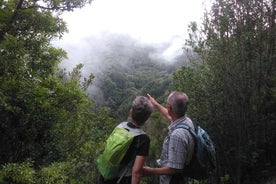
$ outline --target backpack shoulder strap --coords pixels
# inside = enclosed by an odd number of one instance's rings
[[[129,123],[127,122],[124,122],[120,123],[117,127],[126,129],[127,130],[131,133],[132,133],[134,137],[139,135],[146,134],[142,129],[138,128],[132,128],[127,125]]]
[[[196,132],[189,126],[188,125],[184,123],[180,123],[176,128],[176,129],[181,128],[188,130],[196,139],[197,137]]]

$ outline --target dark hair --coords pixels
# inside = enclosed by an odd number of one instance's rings
[[[153,106],[151,102],[149,101],[147,97],[141,96],[137,96],[134,100],[132,104],[132,108],[131,109],[132,113],[131,114],[132,118],[138,125],[142,126],[147,121],[151,114],[153,110]]]
[[[168,98],[167,101],[168,104],[171,105],[173,113],[179,118],[180,117],[184,116],[187,110],[189,101],[188,98],[188,96],[184,93],[175,91],[171,93]]]

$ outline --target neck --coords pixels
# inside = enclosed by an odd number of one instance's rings
[[[171,117],[172,122],[177,121],[175,120],[180,119],[175,116],[173,114]]]
[[[141,126],[136,123],[136,122],[132,120],[131,123],[135,126],[140,128]]]
[[[179,117],[173,116],[171,117],[172,121],[173,122],[184,117],[186,115]]]

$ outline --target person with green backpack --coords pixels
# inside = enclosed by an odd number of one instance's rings
[[[103,153],[98,157],[97,162],[97,168],[101,175],[100,182],[104,184],[139,184],[142,176],[142,172],[145,160],[149,153],[150,141],[149,137],[142,129],[142,127],[149,118],[153,110],[153,106],[147,97],[141,96],[137,96],[134,100],[131,107],[130,111],[130,115],[131,119],[130,122],[123,122],[118,125],[113,131],[107,140],[105,149]]]

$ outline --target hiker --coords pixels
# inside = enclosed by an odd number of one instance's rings
[[[166,108],[161,105],[152,97],[148,93],[148,98],[157,109],[170,121],[169,130],[167,135],[163,143],[163,146],[161,156],[157,161],[157,168],[154,168],[146,166],[143,167],[143,172],[144,176],[151,175],[159,175],[159,184],[180,184],[185,183],[185,178],[180,174],[184,167],[184,165],[188,164],[192,157],[194,146],[194,141],[192,136],[188,130],[180,128],[176,129],[176,126],[183,122],[189,126],[194,130],[194,126],[192,122],[185,114],[187,109],[188,103],[188,97],[185,93],[173,91],[168,97],[166,103]]]
[[[131,119],[130,122],[124,122],[120,123],[117,127],[122,127],[130,132],[142,132],[141,134],[139,133],[133,139],[128,149],[120,164],[124,166],[129,166],[127,167],[123,167],[121,171],[119,172],[118,176],[113,179],[105,180],[101,176],[101,182],[105,184],[114,184],[119,182],[121,184],[139,184],[142,176],[142,172],[145,160],[149,153],[150,141],[149,137],[146,133],[142,131],[142,127],[150,116],[153,110],[153,106],[147,97],[141,96],[137,96],[134,100],[131,107],[130,111],[130,115]]]

